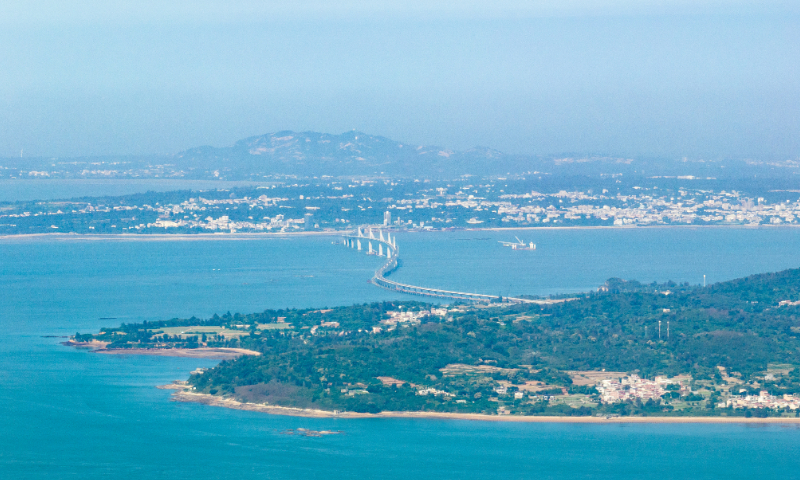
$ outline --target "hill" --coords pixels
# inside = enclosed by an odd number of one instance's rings
[[[194,148],[175,155],[176,163],[186,167],[227,170],[231,174],[254,172],[284,175],[311,176],[371,176],[376,175],[399,176],[424,176],[437,177],[468,173],[482,175],[497,173],[505,165],[512,166],[515,157],[484,147],[477,147],[466,151],[458,152],[435,146],[413,145],[378,136],[355,131],[334,135],[325,133],[281,131],[240,140],[230,147],[219,148],[207,146]]]
[[[559,176],[586,175],[590,176],[603,175],[734,178],[758,176],[781,177],[788,172],[796,172],[800,166],[796,161],[774,162],[743,159],[672,159],[572,153],[553,155],[518,155],[505,153],[488,147],[474,147],[460,152],[434,145],[417,145],[356,131],[347,132],[337,135],[314,132],[281,131],[243,139],[228,147],[204,146],[190,149],[175,155],[172,160],[182,169],[215,171],[227,178],[240,178],[256,175],[293,175],[301,177],[342,176],[380,176],[449,179],[464,175],[483,176],[523,176],[538,172]]]
[[[450,180],[467,175],[481,177],[510,177],[515,178],[548,175],[555,177],[595,177],[600,176],[633,178],[664,177],[682,180],[703,179],[735,179],[753,184],[768,179],[790,184],[795,189],[793,175],[800,171],[800,162],[793,160],[711,159],[628,157],[616,155],[569,153],[541,155],[508,154],[488,147],[475,147],[460,151],[433,145],[418,145],[356,131],[334,134],[311,132],[281,131],[242,139],[227,147],[199,146],[172,155],[150,156],[120,156],[68,158],[0,158],[0,179],[39,178],[146,178],[260,180],[290,176],[302,178],[321,177],[389,177],[424,178]]]

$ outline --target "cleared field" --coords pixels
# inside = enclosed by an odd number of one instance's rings
[[[249,335],[249,331],[241,330],[233,330],[215,326],[189,326],[187,327],[170,327],[151,330],[153,333],[158,332],[172,336],[178,335],[185,338],[186,337],[205,334],[208,335],[221,335],[227,338],[234,338]]]
[[[575,408],[583,406],[597,407],[598,403],[596,402],[592,402],[589,396],[585,395],[566,395],[557,397],[553,402],[551,399],[551,403],[557,404],[559,403],[568,405]]]
[[[624,372],[586,371],[571,371],[566,373],[568,373],[572,379],[574,385],[580,386],[587,385],[594,385],[603,380],[609,379],[620,378],[628,376],[628,373]]]
[[[287,323],[268,323],[266,324],[258,324],[257,327],[258,330],[270,330],[291,329],[293,324]]]
[[[772,363],[768,365],[767,374],[780,375],[785,375],[790,374],[788,373],[796,367],[792,364],[782,364]]]
[[[449,364],[439,370],[444,376],[463,375],[489,375],[493,373],[500,372],[507,375],[518,371],[518,369],[508,369],[487,365],[477,365],[479,366],[462,364]]]
[[[519,391],[530,393],[534,393],[545,390],[559,389],[563,387],[555,385],[550,385],[540,381],[527,381],[522,385],[515,385]],[[513,386],[509,382],[505,382],[507,387]]]

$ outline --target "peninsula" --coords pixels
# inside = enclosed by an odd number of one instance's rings
[[[597,290],[563,303],[471,303],[444,305],[397,301],[328,308],[270,310],[252,314],[229,314],[122,325],[93,334],[75,334],[73,344],[94,345],[106,352],[148,352],[165,354],[202,349],[238,349],[235,359],[223,360],[217,367],[195,371],[185,382],[174,385],[177,400],[293,415],[384,416],[388,415],[481,418],[569,417],[574,418],[659,418],[669,421],[701,417],[710,421],[768,418],[772,421],[794,421],[800,411],[800,370],[797,359],[800,348],[800,268],[714,284],[706,287],[671,283],[651,284],[611,279]]]

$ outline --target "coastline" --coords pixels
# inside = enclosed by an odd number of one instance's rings
[[[215,240],[255,240],[269,238],[296,237],[313,237],[338,236],[350,232],[350,230],[306,231],[284,232],[200,233],[193,234],[177,233],[141,233],[97,234],[63,233],[58,232],[50,233],[16,234],[0,235],[0,240],[52,239],[57,240],[89,240],[93,241],[112,240],[157,241],[171,240],[176,241]],[[613,230],[664,229],[786,229],[800,228],[800,224],[757,225],[731,224],[729,225],[650,225],[636,226],[632,225],[622,226],[540,226],[518,227],[491,227],[477,228],[463,227],[439,230],[408,230],[407,233],[437,233],[457,231],[473,232],[478,231],[522,231],[545,230]],[[383,226],[374,226],[370,228],[385,229]],[[387,229],[393,233],[401,230]]]
[[[233,359],[246,355],[259,356],[262,354],[251,350],[236,348],[199,348],[195,349],[105,349],[95,350],[94,353],[113,355],[144,355],[174,357],[191,358],[200,358],[224,360]]]
[[[173,233],[135,234],[136,233],[104,234],[52,233],[17,234],[0,235],[0,240],[32,240],[36,239],[59,240],[87,240],[94,241],[113,240],[158,241],[170,240],[177,241],[212,240],[256,240],[266,238],[274,238],[304,236],[336,236],[341,235],[347,231],[326,231],[314,232],[301,231],[297,232],[292,232],[212,233],[199,233],[195,234]]]
[[[612,424],[634,423],[639,424],[665,424],[688,423],[719,424],[800,424],[800,418],[780,417],[753,418],[737,417],[584,417],[562,416],[523,416],[428,412],[381,412],[376,414],[349,412],[335,412],[323,410],[294,408],[242,402],[213,395],[189,392],[184,390],[173,393],[171,397],[172,401],[187,403],[199,403],[203,405],[278,415],[312,418],[374,419],[385,418],[398,418],[508,422],[535,423],[567,423]],[[158,388],[166,389],[167,385]]]
[[[89,349],[94,353],[110,355],[144,355],[189,358],[202,358],[223,360],[234,359],[246,355],[260,356],[262,353],[251,350],[239,348],[210,348],[204,347],[193,349],[171,348],[173,349],[144,349],[140,348],[126,349],[107,349],[105,342],[94,341],[92,342],[76,342],[71,340],[63,343],[63,345],[78,348]]]

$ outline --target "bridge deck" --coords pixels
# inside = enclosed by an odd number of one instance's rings
[[[386,263],[377,269],[371,281],[376,285],[383,288],[409,294],[440,298],[447,298],[459,300],[488,301],[497,300],[500,296],[465,292],[452,291],[441,289],[417,286],[393,281],[385,278],[385,276],[397,268],[397,262],[399,255],[399,249],[394,245],[387,241],[367,236],[347,235],[344,237],[352,240],[373,241],[386,246],[391,249],[392,254],[388,259]],[[552,303],[555,301],[549,300],[537,300],[509,297],[503,297],[503,300],[516,303]]]

